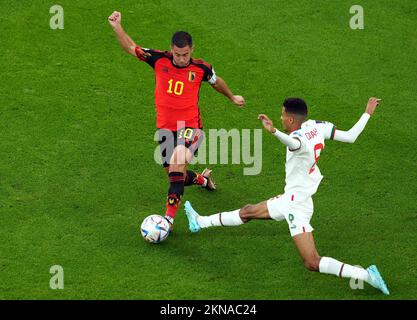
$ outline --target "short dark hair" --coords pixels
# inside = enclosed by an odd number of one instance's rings
[[[179,48],[183,48],[187,46],[193,47],[192,46],[192,39],[191,35],[187,32],[183,31],[176,31],[172,37],[172,39],[171,44],[176,46]]]
[[[283,103],[286,112],[289,113],[296,115],[304,119],[306,118],[308,114],[307,105],[305,101],[303,99],[299,98],[286,98]]]

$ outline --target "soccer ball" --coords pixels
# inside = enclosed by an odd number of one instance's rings
[[[144,219],[141,225],[141,234],[145,240],[151,243],[159,243],[166,239],[170,232],[170,225],[168,221],[163,217],[159,215],[150,215]]]

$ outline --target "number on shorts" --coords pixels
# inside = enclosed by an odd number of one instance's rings
[[[193,130],[189,128],[187,128],[184,132],[184,138],[187,139],[191,139],[191,138],[193,134]]]
[[[289,228],[293,229],[297,227],[294,225],[293,226],[294,216],[293,214],[289,214],[288,219],[291,225],[292,226]]]
[[[184,137],[186,139],[191,139],[193,134],[193,129],[189,128],[185,129],[181,129],[178,135],[178,139],[182,139]]]

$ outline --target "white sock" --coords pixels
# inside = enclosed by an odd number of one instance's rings
[[[356,267],[348,264],[345,264],[339,261],[332,258],[326,257],[322,257],[320,261],[319,268],[320,273],[331,274],[341,277],[346,278],[351,278],[365,281],[369,283],[369,276],[368,272],[364,269],[360,267]]]
[[[238,209],[233,211],[227,212],[223,212],[216,214],[215,214],[208,216],[198,216],[197,221],[201,228],[206,228],[214,226],[236,226],[240,225],[244,223],[241,219],[239,213],[240,209]]]

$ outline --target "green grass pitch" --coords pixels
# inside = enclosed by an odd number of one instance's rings
[[[51,0],[0,2],[2,12],[0,110],[0,299],[417,299],[417,254],[416,168],[417,19],[417,3],[413,0],[399,2],[370,0],[352,1],[242,1],[238,0],[200,1],[101,1],[61,0],[65,16],[65,30],[51,30],[49,26]],[[196,47],[195,56],[210,62],[235,93],[245,96],[248,105],[241,111],[204,83],[200,96],[200,105],[205,128],[260,128],[257,113],[265,112],[279,124],[280,105],[285,96],[302,96],[308,101],[311,118],[331,121],[342,129],[349,129],[361,115],[369,96],[378,96],[384,100],[355,145],[329,142],[319,161],[324,179],[315,198],[315,211],[312,221],[319,253],[356,265],[377,264],[391,291],[389,298],[365,284],[365,290],[350,290],[349,280],[308,272],[303,266],[292,242],[285,222],[258,221],[236,228],[204,230],[201,234],[190,234],[182,207],[177,216],[174,233],[161,245],[149,245],[139,235],[139,225],[146,215],[163,213],[168,182],[165,173],[153,160],[155,123],[153,100],[154,79],[152,69],[122,51],[106,19],[115,10],[121,11],[123,25],[128,34],[145,48],[168,49],[172,32],[183,29],[192,33]],[[255,176],[242,176],[243,165],[212,165],[219,191],[210,193],[195,187],[186,189],[185,196],[203,214],[239,208],[247,203],[256,203],[283,192],[285,148],[264,132],[262,173]],[[349,7],[361,4],[365,11],[365,30],[351,30]],[[64,267],[64,290],[51,290],[49,269],[53,264]]]

